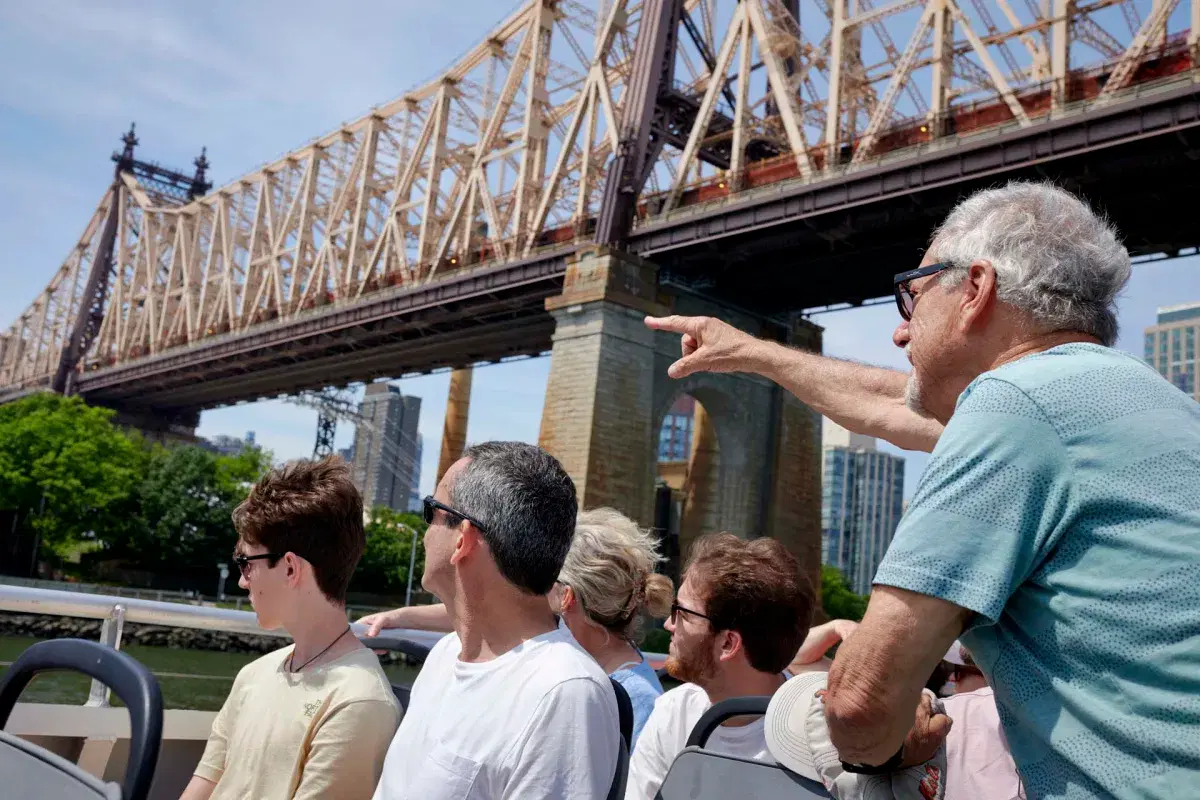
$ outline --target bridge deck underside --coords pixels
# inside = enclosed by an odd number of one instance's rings
[[[550,348],[554,321],[544,309],[544,299],[560,292],[565,265],[562,257],[548,257],[526,263],[510,264],[384,298],[379,298],[261,331],[155,357],[125,366],[89,373],[79,383],[80,392],[93,401],[124,408],[197,409],[381,377],[391,377],[544,352]]]
[[[670,224],[661,223],[640,228],[632,246],[642,255],[660,265],[676,280],[708,294],[763,313],[778,313],[845,303],[855,304],[891,294],[893,274],[916,267],[934,229],[960,199],[974,190],[1016,179],[1052,180],[1085,197],[1112,219],[1132,254],[1173,253],[1200,243],[1200,83],[1113,113],[1095,114],[1024,130],[829,181],[726,205]]]

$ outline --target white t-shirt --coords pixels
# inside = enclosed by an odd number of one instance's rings
[[[611,787],[618,759],[619,727],[616,698],[608,677],[561,623],[558,629],[534,638],[491,661],[470,664],[460,661],[461,643],[456,633],[444,637],[431,651],[413,687],[409,706],[388,751],[374,800],[536,800],[542,798],[605,798]]]
[[[685,748],[688,737],[699,720],[712,704],[702,687],[689,683],[671,689],[659,697],[639,737],[631,759],[625,800],[653,800],[677,755]],[[761,717],[744,726],[718,726],[704,745],[704,749],[775,764],[766,744],[764,721]]]

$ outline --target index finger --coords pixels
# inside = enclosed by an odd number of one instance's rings
[[[647,316],[644,321],[647,326],[654,330],[660,330],[684,334],[697,335],[700,328],[700,321],[698,317],[689,317],[677,315],[673,315],[666,317],[653,317]]]

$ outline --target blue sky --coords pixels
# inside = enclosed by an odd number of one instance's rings
[[[212,164],[210,176],[219,186],[426,80],[475,43],[514,6],[509,2],[363,2],[359,15],[350,16],[325,3],[303,1],[211,2],[43,0],[0,4],[0,162],[0,325],[7,326],[44,286],[83,229],[112,176],[109,156],[131,120],[137,120],[141,156],[186,169],[204,144]],[[469,440],[503,438],[536,441],[550,360],[539,358],[480,368],[474,379]],[[1153,323],[1155,307],[1200,299],[1200,258],[1138,266],[1120,302],[1121,348],[1140,355],[1142,328]],[[212,410],[203,415],[199,433],[243,435],[248,429],[280,459],[311,454],[316,412],[275,401]],[[897,314],[886,305],[815,317],[825,328],[828,354],[903,368],[903,355],[889,344]],[[401,381],[402,390],[424,398],[420,428],[425,440],[421,491],[430,491],[439,448],[449,375],[442,373]],[[907,468],[907,493],[911,493],[926,458],[913,454]],[[341,426],[338,446],[350,442],[351,428]]]

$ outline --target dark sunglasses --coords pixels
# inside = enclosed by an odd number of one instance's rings
[[[905,272],[894,275],[894,291],[897,307],[902,318],[906,321],[910,321],[915,305],[915,299],[911,292],[910,286],[913,280],[935,274],[952,267],[950,262],[939,262]]]
[[[278,560],[282,558],[284,554],[270,553],[249,556],[242,554],[233,554],[232,559],[239,569],[242,576],[248,578],[249,574],[250,562],[257,560],[261,560],[266,559],[270,560],[268,566],[273,568]]]
[[[672,624],[676,623],[678,613],[681,612],[705,619],[712,623],[712,618],[706,615],[682,606],[676,602],[672,603],[669,618]]]
[[[481,523],[475,519],[451,507],[437,501],[431,496],[426,496],[423,500],[423,513],[424,521],[428,524],[433,524],[435,512],[439,510],[458,519],[469,521],[482,533],[487,533],[486,527]]]

